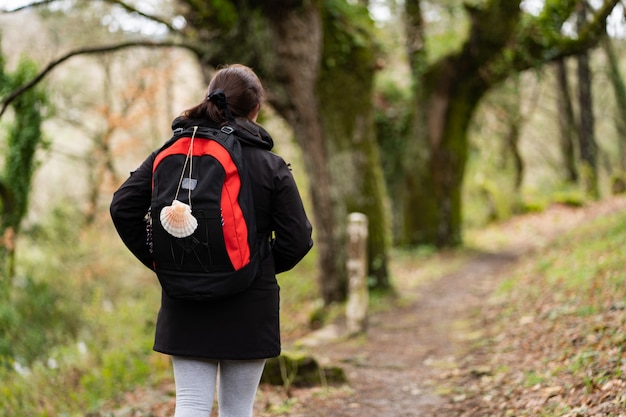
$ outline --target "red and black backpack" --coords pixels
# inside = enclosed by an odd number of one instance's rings
[[[164,291],[172,298],[205,299],[224,297],[247,289],[256,276],[260,259],[252,192],[242,154],[242,146],[229,125],[216,129],[200,126],[175,130],[173,136],[157,153],[153,166],[151,211],[154,269]]]

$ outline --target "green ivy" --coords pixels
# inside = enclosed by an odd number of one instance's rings
[[[13,274],[13,262],[15,250],[14,244],[15,238],[19,233],[21,223],[27,212],[32,178],[37,167],[35,156],[37,151],[43,144],[42,124],[47,114],[48,104],[44,90],[37,88],[33,88],[23,93],[12,102],[13,118],[0,133],[0,140],[4,135],[5,143],[3,147],[4,161],[2,161],[3,169],[0,173],[0,211],[2,215],[0,222],[0,264],[2,268],[0,272],[0,297],[8,297],[11,284],[11,278]],[[6,72],[4,59],[0,50],[0,94],[4,95],[31,80],[38,72],[36,64],[27,58],[22,58],[14,72],[10,74]]]

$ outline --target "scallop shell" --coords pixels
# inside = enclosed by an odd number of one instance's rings
[[[163,227],[168,233],[177,238],[182,238],[190,236],[196,229],[198,225],[197,219],[192,215],[190,206],[175,199],[170,206],[164,206],[160,213],[160,220]]]

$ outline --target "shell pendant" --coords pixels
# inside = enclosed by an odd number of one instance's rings
[[[193,234],[198,225],[197,219],[192,215],[190,206],[178,200],[174,200],[170,206],[164,206],[160,213],[160,220],[163,227],[170,235],[179,238],[187,237]]]

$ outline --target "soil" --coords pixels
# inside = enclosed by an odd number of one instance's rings
[[[348,417],[477,416],[498,414],[471,413],[468,402],[451,400],[450,389],[443,389],[442,378],[452,373],[465,371],[458,369],[461,365],[472,372],[480,372],[479,357],[474,364],[466,355],[472,340],[476,339],[476,324],[487,305],[486,301],[506,276],[506,272],[517,262],[544,248],[556,237],[568,230],[592,219],[626,208],[626,199],[619,197],[580,208],[554,206],[541,213],[517,217],[507,222],[492,226],[495,237],[506,231],[507,241],[493,241],[491,249],[475,252],[455,271],[419,285],[401,307],[370,315],[366,334],[356,338],[329,337],[337,328],[328,328],[312,334],[300,341],[321,363],[340,366],[345,370],[349,383],[341,387],[288,388],[261,385],[254,415],[260,417],[280,416],[303,417]],[[112,414],[116,417],[137,416],[173,416],[173,385],[169,383],[157,389],[129,393],[126,405]],[[399,277],[414,274],[415,270],[393,271]]]

